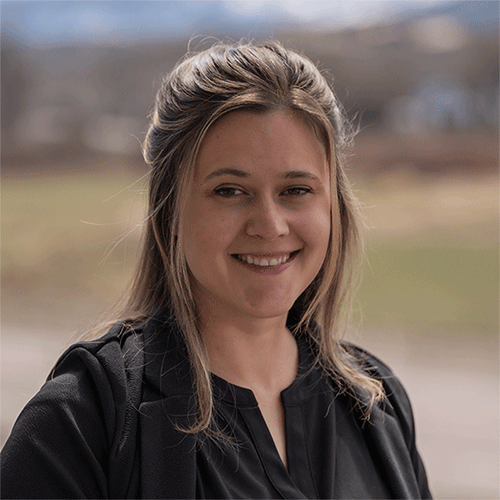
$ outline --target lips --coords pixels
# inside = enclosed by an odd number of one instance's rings
[[[255,265],[261,267],[271,267],[283,264],[295,256],[300,251],[298,250],[290,253],[278,255],[280,254],[269,256],[260,256],[252,254],[233,254],[232,256],[246,263]]]

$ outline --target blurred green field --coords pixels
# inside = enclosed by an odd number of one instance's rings
[[[468,248],[448,246],[428,247],[408,247],[388,243],[368,250],[363,283],[358,294],[358,306],[365,323],[372,324],[401,324],[421,330],[427,327],[430,331],[471,332],[486,334],[498,334],[498,286],[499,282],[498,263],[498,250],[494,248]]]
[[[363,318],[364,325],[403,325],[423,331],[475,332],[487,335],[498,335],[499,304],[498,209],[497,187],[491,179],[477,183],[440,181],[431,185],[413,182],[359,183],[372,230],[368,243],[365,277],[359,292],[356,315]],[[140,174],[114,172],[109,174],[49,177],[38,179],[5,179],[2,186],[2,267],[3,321],[36,321],[43,317],[79,314],[111,302],[127,284],[136,260],[144,202],[144,180],[139,180]]]
[[[6,179],[2,186],[2,263],[3,321],[27,321],[31,323],[46,319],[80,314],[85,311],[99,313],[96,307],[107,307],[128,283],[136,259],[140,230],[137,226],[142,219],[144,202],[143,183],[136,174],[117,172],[111,174],[49,177],[38,179]]]

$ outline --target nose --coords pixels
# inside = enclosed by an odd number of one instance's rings
[[[289,227],[285,209],[278,204],[274,199],[262,199],[256,202],[250,210],[248,219],[246,225],[246,232],[249,236],[258,237],[270,241],[289,234]]]

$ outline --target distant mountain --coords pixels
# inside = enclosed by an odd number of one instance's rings
[[[281,29],[297,26],[300,21],[278,4],[267,5],[261,10],[248,11],[224,1],[115,1],[100,2],[70,1],[50,2],[46,1],[30,2],[2,1],[2,32],[30,43],[53,43],[61,40],[80,44],[84,43],[121,42],[167,38],[174,38],[196,36],[224,36],[237,38],[267,35]]]
[[[443,16],[452,16],[462,23],[469,25],[469,28],[478,32],[490,33],[499,32],[499,24],[500,2],[497,0],[466,0],[462,1],[456,1],[444,2],[424,10],[407,12],[402,20],[407,21],[414,21],[425,18]]]

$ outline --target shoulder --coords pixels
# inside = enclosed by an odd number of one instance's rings
[[[55,381],[78,373],[80,377],[84,374],[84,379],[94,387],[94,392],[102,401],[108,401],[116,406],[120,404],[130,406],[131,400],[135,406],[145,401],[150,401],[178,395],[192,393],[192,381],[189,358],[182,334],[173,316],[166,310],[162,310],[141,323],[132,325],[126,322],[116,324],[103,336],[95,340],[79,342],[71,346],[60,358],[48,379]]]
[[[383,385],[386,398],[379,406],[380,410],[395,417],[400,425],[406,441],[411,442],[414,438],[414,420],[412,406],[406,390],[403,384],[397,375],[393,372],[392,368],[378,357],[370,352],[359,346],[347,342],[343,345],[348,351],[359,363],[362,369],[372,377],[380,381]]]
[[[52,395],[60,397],[76,397],[80,395],[92,393],[98,397],[100,401],[115,405],[126,397],[129,375],[140,362],[142,337],[140,328],[131,328],[121,323],[117,323],[103,336],[94,340],[78,342],[68,347],[58,360],[48,377],[43,389]]]
[[[343,346],[357,361],[361,367],[366,373],[379,380],[383,383],[384,388],[394,390],[398,392],[404,389],[400,380],[395,374],[390,366],[379,358],[379,357],[359,346],[348,342],[344,342]]]
[[[105,425],[108,441],[112,442],[124,415],[130,413],[130,403],[138,398],[142,381],[142,324],[132,328],[124,323],[117,323],[103,336],[94,340],[78,342],[68,347],[58,360],[48,377],[46,382],[36,397],[40,404],[54,412],[63,409],[69,419],[80,413],[95,421],[97,413]]]
[[[345,343],[345,347],[359,362],[362,368],[371,376],[381,381],[383,385],[386,397],[384,401],[373,408],[369,421],[372,425],[367,426],[368,430],[384,451],[384,456],[399,457],[402,464],[401,447],[397,446],[398,434],[403,439],[405,446],[408,451],[413,470],[420,494],[419,498],[431,498],[424,466],[416,446],[415,425],[412,407],[407,393],[401,381],[387,364],[374,355],[359,346]],[[400,481],[401,471],[397,461],[396,473],[393,480]],[[388,463],[389,469],[395,465]]]
[[[140,377],[134,378],[140,364],[140,349],[136,348],[141,337],[140,330],[123,329],[123,325],[115,325],[106,335],[93,341],[79,342],[69,347],[59,359],[44,385],[21,412],[2,451],[2,496],[12,498],[101,498],[107,495],[108,487],[114,483],[111,475],[107,475],[111,462],[125,466],[133,454],[123,453],[119,450],[133,450],[138,415],[133,403],[139,398],[141,385]],[[17,479],[21,473],[24,479],[22,486]]]
[[[144,327],[144,322],[133,326],[125,322],[117,322],[111,327],[107,333],[95,339],[79,341],[68,347],[59,359],[58,364],[68,356],[85,353],[89,355],[97,358],[104,362],[115,362],[119,359],[126,361],[127,359],[126,353],[134,348],[138,348],[142,340],[142,335]]]
[[[125,323],[116,323],[106,334],[97,339],[77,342],[69,347],[60,357],[47,380],[54,380],[67,370],[72,371],[77,367],[85,369],[92,373],[106,375],[111,383],[119,382],[125,371],[134,367],[142,351],[144,325],[129,326]]]

